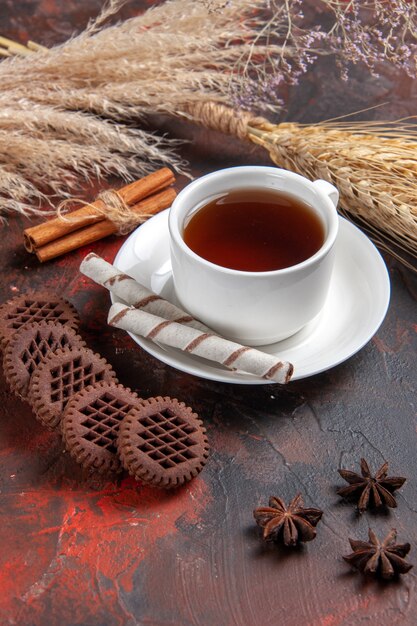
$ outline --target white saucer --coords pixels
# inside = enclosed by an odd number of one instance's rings
[[[390,284],[387,270],[384,261],[371,241],[356,227],[341,217],[337,245],[335,265],[328,297],[324,308],[319,316],[295,335],[283,341],[261,348],[266,352],[293,363],[295,368],[293,380],[300,379],[322,372],[344,361],[361,349],[373,336],[384,319],[389,304]],[[134,231],[121,247],[114,261],[115,266],[133,277],[156,293],[177,304],[172,279],[168,231],[168,209],[156,215]],[[134,341],[146,351],[161,361],[187,373],[216,381],[240,384],[272,384],[268,381],[256,379],[250,375],[231,372],[222,366],[196,356],[183,353],[176,349],[162,346],[135,335],[130,334]]]

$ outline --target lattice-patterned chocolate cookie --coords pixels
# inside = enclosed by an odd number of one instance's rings
[[[133,407],[139,404],[138,395],[129,389],[115,383],[101,382],[88,387],[74,396],[67,405],[62,422],[62,433],[67,448],[76,461],[86,468],[92,468],[100,473],[117,472],[123,469],[117,453],[116,445],[120,423]]]
[[[46,426],[52,429],[57,428],[60,424],[63,412],[69,400],[78,392],[90,385],[103,380],[117,382],[116,375],[106,360],[87,348],[79,348],[73,349],[65,348],[48,355],[40,364],[32,375],[29,387],[28,400],[37,418]]]
[[[208,455],[208,443],[202,422],[192,410],[183,403],[168,397],[156,397],[142,402],[141,406],[132,409],[123,421],[119,429],[118,450],[124,467],[137,479],[162,488],[176,488],[196,476],[206,463]]]
[[[0,306],[0,345],[3,350],[8,342],[18,329],[27,324],[33,322],[39,322],[44,320],[58,322],[62,324],[66,324],[75,329],[78,327],[79,319],[76,309],[67,301],[49,292],[29,292],[15,297]]]
[[[23,399],[27,398],[29,383],[31,376],[45,357],[60,348],[73,348],[86,346],[81,337],[71,327],[59,323],[43,321],[38,323],[30,323],[18,329],[8,343],[4,353],[3,366],[5,377],[12,390]]]

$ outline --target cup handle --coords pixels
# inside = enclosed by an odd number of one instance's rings
[[[337,189],[333,185],[326,181],[321,179],[316,180],[312,183],[318,190],[318,191],[323,193],[328,196],[336,208],[338,203],[339,197],[339,193]]]

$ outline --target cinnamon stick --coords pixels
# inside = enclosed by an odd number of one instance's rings
[[[94,242],[117,232],[117,226],[109,220],[105,219],[90,226],[75,231],[45,245],[35,250],[38,260],[42,262],[45,262],[80,247]],[[169,207],[177,195],[173,187],[162,191],[132,206],[132,211],[138,214],[138,225],[141,216],[151,216]]]
[[[73,212],[65,216],[65,220],[59,218],[55,218],[33,227],[27,228],[24,232],[24,244],[27,252],[33,252],[37,249],[66,235],[85,227],[89,227],[98,222],[105,221],[105,214],[96,210],[105,208],[104,204],[100,199]],[[175,178],[173,172],[168,168],[163,168],[155,172],[119,189],[118,193],[124,202],[129,205],[133,205],[154,193],[163,189],[174,182]]]

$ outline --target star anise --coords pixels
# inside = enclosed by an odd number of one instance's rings
[[[358,509],[361,513],[369,506],[380,507],[384,505],[395,509],[397,505],[393,492],[404,484],[406,478],[397,476],[393,477],[387,477],[388,463],[384,463],[373,476],[365,459],[361,458],[361,475],[345,469],[339,469],[338,471],[342,478],[348,482],[349,486],[337,490],[337,493],[343,497],[354,497],[359,498],[358,503]]]
[[[263,528],[263,538],[268,541],[277,541],[282,540],[286,546],[293,546],[300,542],[305,542],[313,540],[316,535],[316,531],[315,527],[321,519],[323,513],[321,510],[313,508],[304,508],[301,494],[297,494],[287,507],[282,499],[278,497],[270,497],[269,502],[269,507],[260,507],[254,510],[253,514],[258,525]]]
[[[391,530],[381,543],[372,529],[369,529],[369,542],[360,541],[352,539],[349,540],[353,553],[343,557],[345,561],[366,574],[373,574],[384,579],[390,579],[399,574],[407,573],[413,566],[404,559],[410,549],[410,543],[400,544],[395,543],[397,535],[396,529]]]

